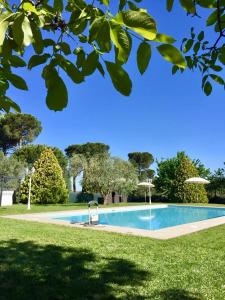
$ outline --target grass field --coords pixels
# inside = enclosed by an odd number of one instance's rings
[[[45,224],[0,218],[0,300],[17,299],[44,299],[76,299],[83,300],[100,299],[122,299],[139,300],[143,299],[184,300],[214,299],[219,300],[225,300],[225,226],[221,226],[182,237],[166,241],[155,240],[147,238],[130,236],[84,229],[71,228],[58,225]],[[20,213],[21,208],[15,207],[12,213]],[[33,211],[43,211],[43,208],[33,207]],[[47,210],[53,210],[53,207],[48,206]],[[4,212],[10,213],[8,208]]]

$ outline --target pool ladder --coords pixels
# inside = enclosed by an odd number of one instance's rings
[[[98,203],[98,202],[94,200],[89,202],[88,203],[89,220],[89,225],[98,225],[99,221]]]

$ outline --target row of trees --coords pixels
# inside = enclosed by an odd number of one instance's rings
[[[14,176],[21,176],[22,171],[24,174],[25,167],[30,167],[35,166],[36,172],[34,178],[37,182],[36,186],[40,185],[43,190],[33,197],[34,201],[49,202],[47,201],[59,202],[59,194],[63,202],[67,198],[64,185],[61,180],[67,185],[67,190],[70,190],[70,178],[73,178],[73,190],[76,191],[76,179],[81,173],[83,174],[82,183],[83,192],[90,193],[95,193],[99,192],[104,198],[106,203],[108,197],[114,190],[122,194],[139,196],[144,193],[142,189],[137,190],[137,182],[149,179],[153,179],[156,189],[156,193],[160,198],[164,197],[167,201],[186,202],[207,202],[207,195],[204,187],[200,185],[184,184],[186,178],[199,176],[210,179],[211,183],[207,188],[208,196],[216,198],[223,197],[225,193],[225,169],[221,168],[211,174],[209,170],[198,160],[192,160],[183,152],[178,152],[175,158],[156,160],[157,168],[157,176],[154,176],[154,171],[150,168],[154,160],[152,154],[147,152],[134,152],[128,153],[128,161],[110,156],[110,146],[102,143],[96,143],[76,144],[68,146],[65,150],[66,155],[58,148],[45,145],[39,145],[27,144],[36,138],[42,129],[41,124],[37,119],[30,115],[24,114],[11,114],[1,116],[0,123],[0,149],[4,151],[0,156],[1,175]],[[52,181],[50,174],[54,169],[59,170],[63,177],[57,182]],[[58,183],[62,188],[62,192],[52,193],[52,197],[45,191],[50,190],[54,190]],[[26,183],[23,189],[23,194],[26,195]],[[56,161],[58,165],[51,169],[50,165],[54,166]],[[41,185],[39,178],[42,178],[44,185]],[[43,170],[46,163],[46,174]],[[12,152],[10,157],[5,155]],[[42,195],[47,194],[47,199]],[[43,179],[46,175],[46,181]],[[45,153],[44,157],[41,156]]]

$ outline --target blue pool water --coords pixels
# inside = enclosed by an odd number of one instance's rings
[[[99,223],[102,224],[114,226],[118,226],[135,228],[149,230],[155,230],[173,226],[195,222],[203,220],[225,216],[225,208],[212,208],[184,206],[172,206],[172,205],[165,208],[158,208],[137,210],[108,212],[99,214]],[[71,222],[88,222],[88,214],[84,215],[81,215],[60,217],[54,218]]]

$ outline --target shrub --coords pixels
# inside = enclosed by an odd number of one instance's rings
[[[180,160],[175,173],[174,188],[174,199],[170,199],[179,202],[198,202],[207,203],[208,201],[206,190],[202,184],[193,184],[185,183],[185,180],[192,177],[199,177],[198,172],[196,168],[193,164],[191,160],[184,154],[180,155]]]
[[[77,197],[77,202],[84,203],[88,203],[88,202],[93,200],[93,194],[89,193],[82,193],[82,192],[78,194]]]
[[[35,171],[32,177],[31,200],[32,203],[39,203],[43,204],[54,203],[62,203],[67,201],[68,197],[68,193],[63,175],[62,169],[61,168],[52,150],[48,148],[41,153],[40,157],[34,164]],[[25,202],[28,200],[28,196],[29,176],[27,176],[21,187],[21,201]]]

